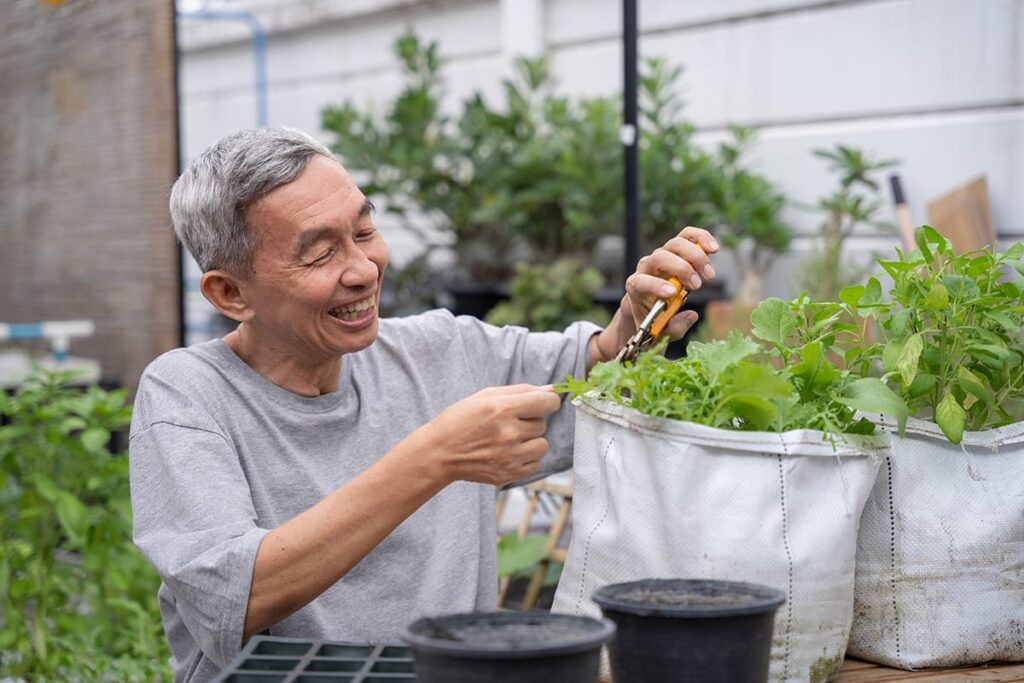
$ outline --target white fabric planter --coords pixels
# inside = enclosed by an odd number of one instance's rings
[[[1024,661],[1024,422],[983,432],[965,432],[961,446],[949,444],[935,424],[911,419],[903,439],[893,436],[892,455],[885,460],[862,518],[857,559],[855,618],[849,648],[851,654],[890,666],[908,668],[960,666],[994,660]],[[892,424],[882,419],[883,426],[894,431]]]
[[[726,431],[673,420],[653,418],[614,404],[586,399],[577,401],[574,482],[573,536],[552,609],[572,614],[599,615],[601,610],[589,599],[594,590],[607,584],[646,578],[705,578],[750,581],[785,590],[788,599],[776,615],[771,666],[771,681],[824,683],[835,678],[844,656],[852,618],[857,522],[888,449],[888,437],[851,437],[834,445],[820,432],[806,430],[778,433]]]

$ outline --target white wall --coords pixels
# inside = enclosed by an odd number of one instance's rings
[[[993,219],[1004,238],[1024,237],[1024,193],[1014,191],[1024,183],[1024,0],[640,0],[641,53],[662,56],[686,67],[683,84],[689,118],[697,124],[701,140],[715,142],[729,122],[758,126],[761,132],[753,163],[797,202],[810,203],[830,189],[833,181],[809,150],[839,142],[859,146],[880,157],[896,158],[916,223],[926,221],[925,203],[980,173],[988,176]],[[309,0],[299,3],[264,0],[235,0],[230,6],[252,8],[269,27],[269,122],[299,126],[319,135],[319,109],[348,98],[371,105],[386,102],[401,86],[390,44],[408,24],[424,38],[441,42],[452,107],[475,89],[496,98],[515,49],[548,49],[561,90],[578,94],[610,94],[621,90],[620,0]],[[254,123],[251,58],[244,29],[187,20],[180,22],[183,152],[186,160],[222,134]],[[850,246],[855,253],[888,247],[894,239],[864,234]],[[793,208],[786,215],[804,233],[815,231],[819,216]],[[791,294],[784,263],[770,278],[768,294]],[[799,258],[809,240],[799,239],[787,263]],[[392,238],[401,253],[415,247],[396,233]]]

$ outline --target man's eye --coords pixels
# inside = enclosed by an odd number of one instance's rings
[[[374,227],[369,229],[363,230],[356,234],[356,239],[362,241],[366,240],[371,239],[377,235],[377,231]]]
[[[322,253],[310,262],[313,265],[320,265],[327,262],[331,257],[335,251],[332,249]]]

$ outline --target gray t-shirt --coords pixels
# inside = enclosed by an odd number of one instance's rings
[[[562,333],[530,333],[521,327],[498,328],[439,310],[407,318],[381,320],[379,337],[369,348],[343,357],[338,391],[316,397],[301,397],[269,382],[238,358],[221,339],[166,353],[154,361],[142,375],[134,409],[129,448],[135,542],[162,577],[159,599],[176,681],[207,681],[239,652],[256,551],[266,533],[312,506],[370,466],[407,435],[452,404],[485,387],[519,383],[548,384],[585,371],[588,338],[600,328],[578,322]],[[423,615],[495,609],[497,593],[493,486],[456,481],[420,508],[345,576],[308,605],[269,629],[271,635],[374,643],[398,640],[402,627]],[[570,467],[573,423],[571,405],[549,419],[550,451],[541,470],[551,472]]]

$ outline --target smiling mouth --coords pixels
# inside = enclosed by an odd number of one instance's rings
[[[357,321],[365,317],[366,313],[376,305],[375,296],[370,296],[365,299],[346,305],[333,308],[328,310],[328,314],[333,317],[343,321],[352,322]]]

